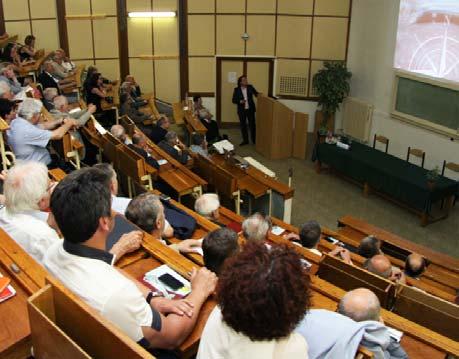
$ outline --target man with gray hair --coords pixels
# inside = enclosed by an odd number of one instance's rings
[[[14,96],[14,95],[11,91],[10,87],[7,82],[1,81],[0,82],[0,98],[11,100],[13,100]]]
[[[51,113],[55,119],[71,118],[76,120],[78,127],[84,126],[89,119],[95,113],[97,109],[95,105],[89,104],[86,110],[71,111],[68,103],[68,99],[64,96],[57,96],[53,98],[54,109]]]
[[[167,153],[176,160],[182,164],[187,164],[189,158],[188,153],[186,147],[179,139],[177,133],[173,131],[169,131],[165,136],[164,140],[159,143],[159,147]]]
[[[9,64],[1,69],[0,72],[0,82],[4,82],[8,84],[12,93],[15,95],[19,93],[23,90],[21,85],[19,81],[18,81],[12,64]]]
[[[194,207],[196,212],[214,223],[223,226],[225,226],[217,221],[220,219],[219,211],[220,203],[218,195],[215,193],[207,193],[200,196],[196,201]]]
[[[50,140],[57,140],[62,138],[70,129],[76,125],[76,121],[69,119],[60,119],[39,123],[41,113],[42,103],[37,99],[26,98],[20,105],[18,111],[18,117],[11,124],[10,128],[7,132],[8,142],[18,160],[36,161],[52,167],[52,160],[49,152],[47,146]]]
[[[122,125],[113,125],[110,130],[110,132],[112,135],[123,143],[127,145],[131,144],[132,142],[127,138],[125,129],[124,128]]]
[[[52,87],[48,87],[43,90],[43,101],[42,99],[43,104],[48,111],[51,111],[55,109],[53,101],[56,96],[58,96],[58,91],[56,88]]]
[[[49,246],[59,240],[57,233],[43,219],[43,211],[48,210],[50,193],[53,186],[48,177],[48,169],[44,164],[37,162],[19,162],[9,170],[6,176],[4,184],[5,206],[0,209],[0,227],[28,253],[39,262],[41,262],[45,253]]]
[[[242,224],[242,231],[244,236],[246,240],[251,241],[249,240],[258,241],[265,241],[272,226],[271,220],[267,217],[260,214],[261,213],[256,213],[251,216],[245,219]]]
[[[345,294],[339,303],[338,308],[339,313],[352,319],[357,322],[371,321],[382,322],[380,315],[381,308],[379,300],[373,292],[365,288],[358,288]],[[384,358],[408,358],[408,356],[400,345],[398,341],[391,337],[390,339],[390,343],[384,350]],[[375,348],[367,343],[363,342],[362,345],[368,348],[369,350],[374,351]]]

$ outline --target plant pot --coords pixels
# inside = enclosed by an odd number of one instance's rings
[[[327,128],[327,132],[329,131],[334,132],[335,122],[335,114],[329,115],[327,119],[326,124],[323,125],[325,115],[323,111],[319,110],[317,110],[315,114],[315,119],[314,132],[320,131],[321,127],[325,127]]]
[[[435,187],[436,182],[431,180],[428,180],[427,182],[427,186],[430,191],[432,191]]]

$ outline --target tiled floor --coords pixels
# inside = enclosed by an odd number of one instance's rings
[[[363,197],[361,188],[336,176],[325,174],[317,175],[310,159],[304,160],[289,159],[271,161],[263,157],[256,152],[254,146],[244,146],[237,149],[238,154],[253,157],[275,172],[281,181],[287,182],[289,168],[294,168],[293,184],[295,192],[293,203],[292,222],[296,226],[309,219],[315,219],[320,223],[332,229],[336,229],[337,219],[348,214],[361,218],[368,222],[397,234],[405,238],[459,258],[459,203],[454,207],[450,217],[444,220],[422,228],[419,224],[419,218],[412,213],[391,203],[384,199],[374,195],[367,198]],[[230,136],[230,140],[237,146],[240,142],[239,129],[226,129],[222,131]]]

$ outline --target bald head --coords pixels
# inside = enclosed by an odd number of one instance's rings
[[[408,256],[405,263],[405,271],[406,275],[407,275],[414,278],[418,277],[424,272],[426,265],[425,259],[420,255],[415,253],[413,253]]]
[[[366,261],[364,265],[365,269],[372,273],[387,279],[390,278],[392,270],[392,266],[390,261],[386,256],[382,255],[376,255]]]
[[[380,304],[379,300],[373,292],[365,288],[358,288],[345,294],[341,300],[338,307],[338,312],[358,322],[365,321],[379,321],[380,315]]]

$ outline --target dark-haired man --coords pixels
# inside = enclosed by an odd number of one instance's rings
[[[159,119],[158,119],[156,123],[152,128],[150,134],[150,138],[155,144],[159,144],[165,137],[169,130],[170,124],[170,123],[169,119],[165,116],[164,116]]]
[[[240,144],[241,146],[249,144],[249,138],[247,128],[247,124],[250,131],[250,136],[253,144],[255,144],[256,138],[256,127],[255,116],[256,108],[253,96],[258,96],[257,90],[247,82],[247,77],[243,75],[238,78],[238,87],[234,88],[232,102],[237,105],[237,111],[240,122],[241,133],[244,141]]]
[[[114,256],[105,251],[107,238],[113,226],[113,219],[111,209],[111,195],[106,175],[98,169],[86,168],[72,173],[58,184],[51,197],[51,208],[56,222],[64,237],[63,244],[53,245],[46,254],[44,262],[47,269],[68,287],[104,317],[112,322],[131,338],[147,348],[175,349],[189,335],[195,324],[200,308],[209,295],[215,290],[216,276],[205,268],[191,274],[192,293],[184,300],[177,301],[156,297],[155,293],[149,291],[138,283],[129,279],[113,267]]]
[[[304,223],[300,228],[299,235],[294,233],[290,233],[283,238],[290,240],[298,241],[301,245],[317,255],[321,256],[322,254],[318,249],[317,251],[317,246],[320,240],[321,236],[321,228],[319,223],[315,220],[311,220]]]
[[[237,233],[230,229],[226,228],[221,228],[208,233],[203,240],[202,246],[204,262],[206,268],[219,275],[226,259],[237,253],[239,249],[238,238]]]
[[[379,239],[374,236],[370,235],[362,239],[357,250],[357,253],[362,256],[366,258],[371,258],[376,255],[381,254],[382,254],[380,247],[381,247],[381,243]]]

